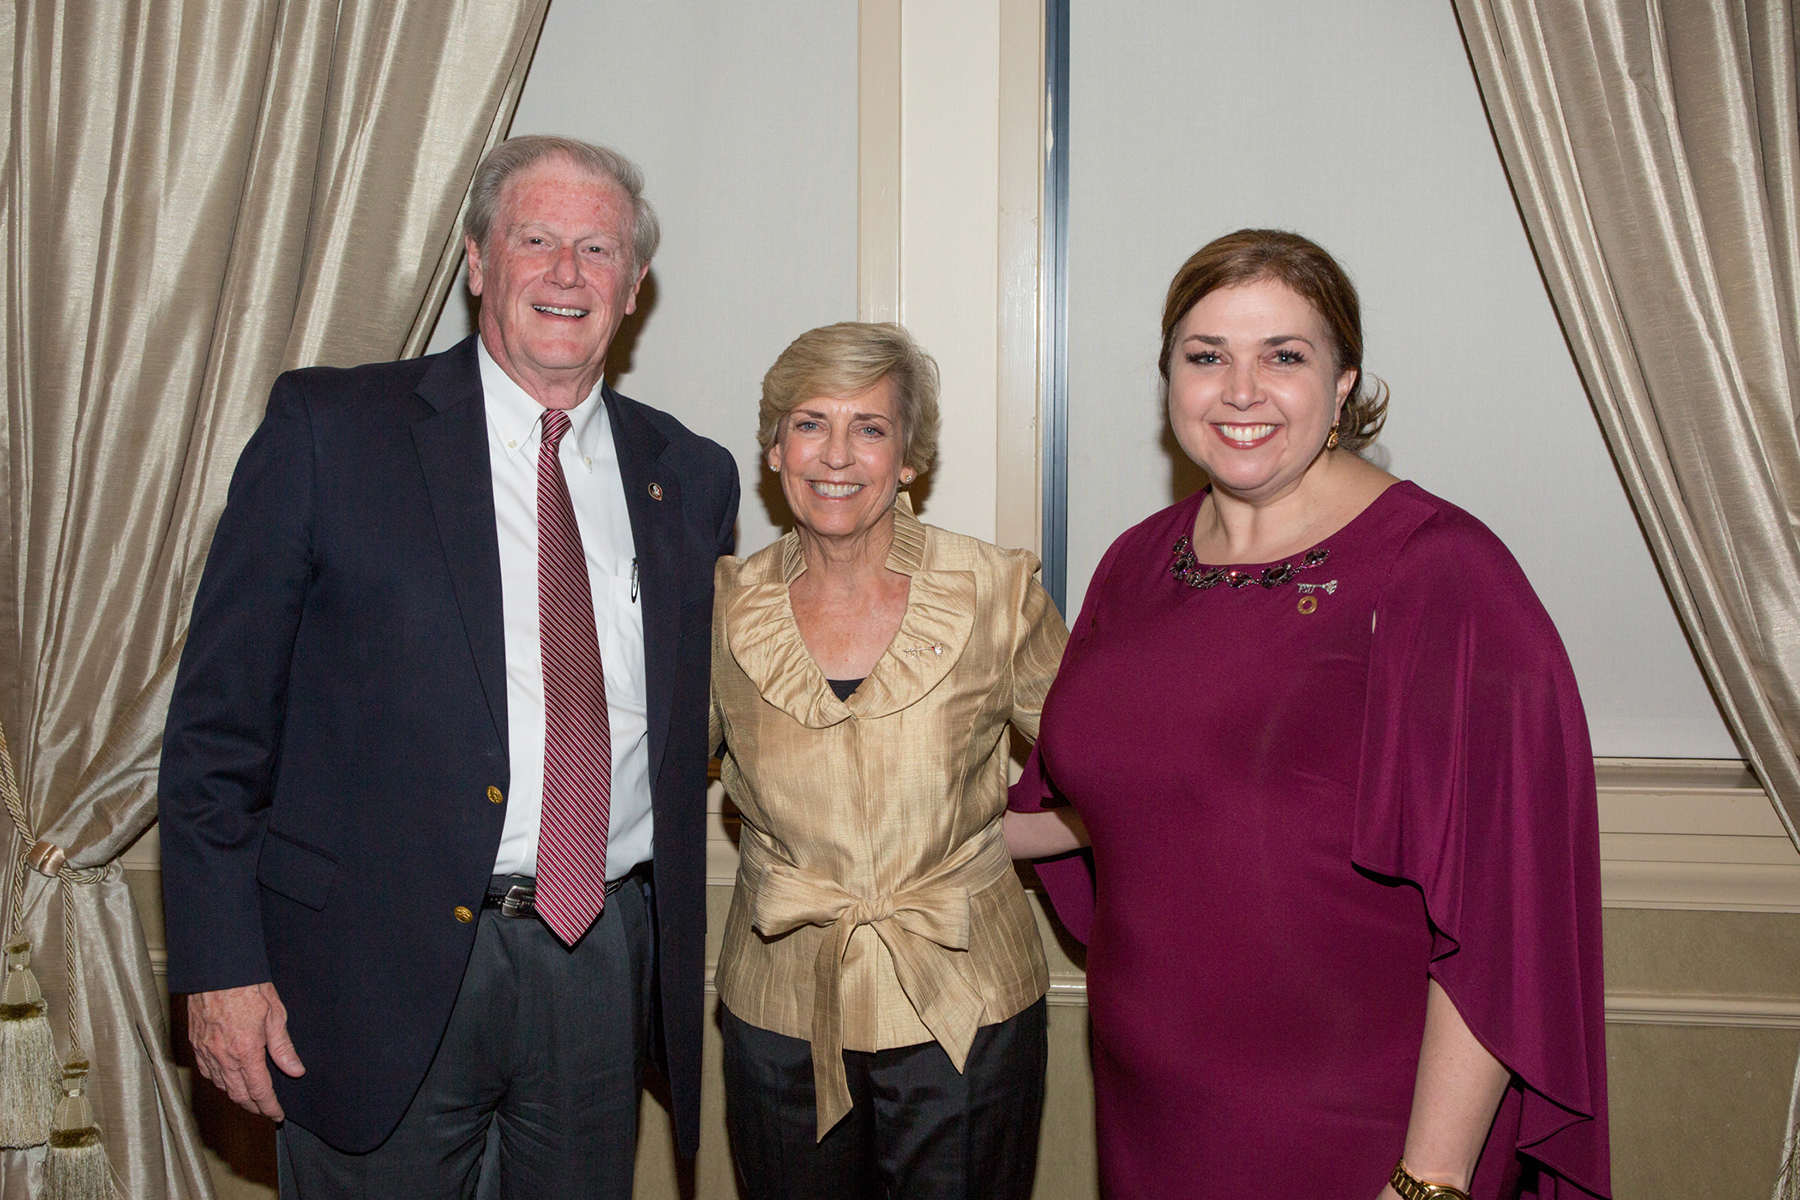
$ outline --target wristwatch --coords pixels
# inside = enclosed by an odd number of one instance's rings
[[[1430,1183],[1420,1180],[1409,1171],[1402,1158],[1397,1164],[1388,1182],[1404,1200],[1472,1200],[1468,1193],[1449,1185]]]

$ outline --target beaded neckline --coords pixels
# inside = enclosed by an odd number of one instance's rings
[[[1225,567],[1208,567],[1198,562],[1192,551],[1189,537],[1184,533],[1174,544],[1170,574],[1179,581],[1194,589],[1205,590],[1224,584],[1236,589],[1255,584],[1265,589],[1272,589],[1290,583],[1298,572],[1320,566],[1330,558],[1329,548],[1317,547],[1306,552],[1298,563],[1286,562],[1266,568],[1259,572],[1243,571]]]

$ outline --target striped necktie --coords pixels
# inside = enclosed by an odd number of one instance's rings
[[[544,415],[538,465],[539,598],[546,723],[542,814],[537,854],[536,909],[567,946],[579,940],[604,907],[612,761],[608,712],[587,564],[557,449],[571,425],[565,412],[550,409]]]

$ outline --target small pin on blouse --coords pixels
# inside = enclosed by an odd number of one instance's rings
[[[653,482],[649,486],[648,491],[652,499],[659,501],[663,498],[663,488],[659,483]]]

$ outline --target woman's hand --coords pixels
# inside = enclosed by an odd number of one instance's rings
[[[1085,827],[1073,808],[1065,807],[1032,813],[1008,811],[1003,818],[1003,832],[1009,856],[1014,859],[1039,859],[1074,851],[1088,845],[1089,841]]]

